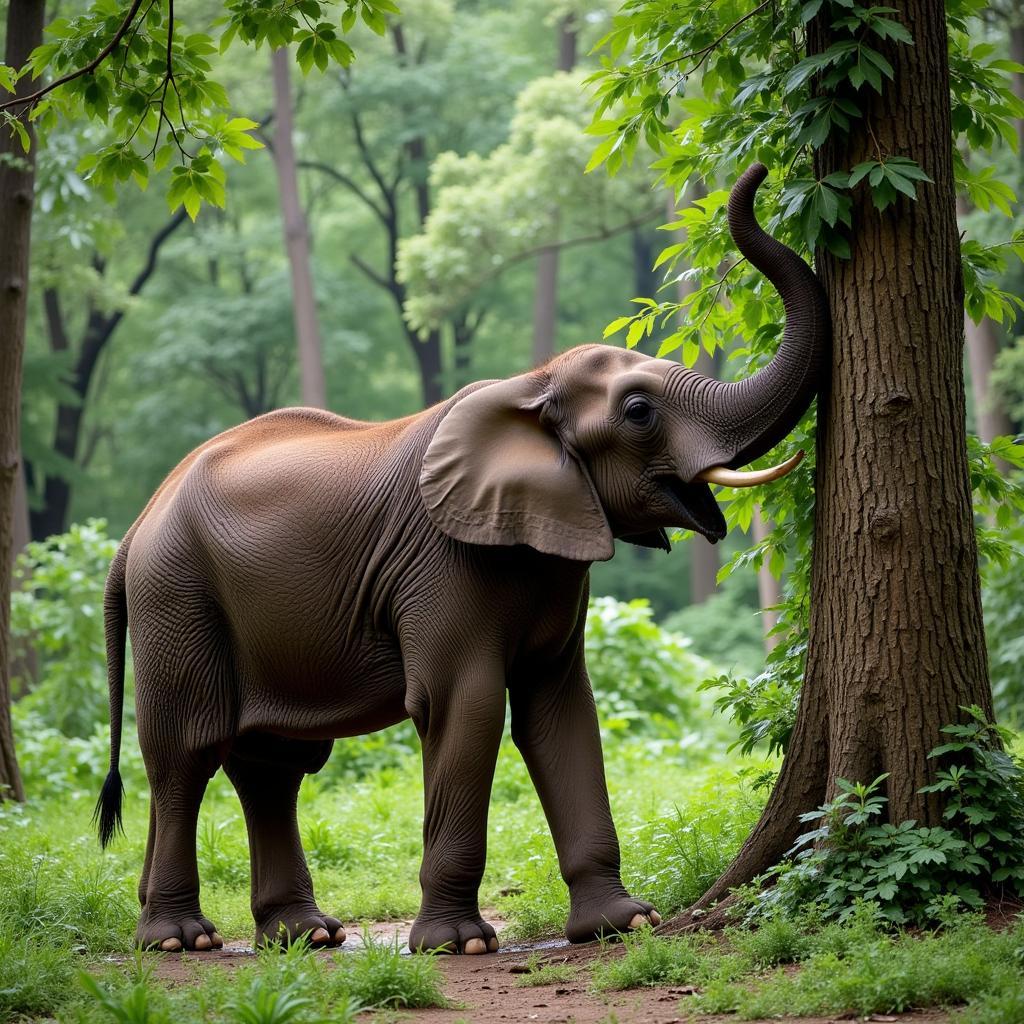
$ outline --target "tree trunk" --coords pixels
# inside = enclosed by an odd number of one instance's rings
[[[10,604],[13,519],[16,483],[21,473],[20,429],[21,375],[24,348],[35,163],[34,132],[26,118],[25,126],[34,144],[26,156],[13,134],[0,128],[0,258],[0,799],[25,799],[16,759],[10,717]],[[21,69],[33,49],[41,43],[45,11],[43,0],[9,0],[7,11],[5,64]],[[29,75],[19,81],[16,95],[26,95],[34,89]]]
[[[984,318],[980,324],[975,324],[969,316],[965,316],[964,325],[973,399],[979,436],[987,443],[996,437],[1012,434],[1013,425],[990,387],[990,379],[1000,347],[996,324],[989,318]],[[1008,467],[1004,467],[1004,472],[1008,472]]]
[[[23,465],[20,465],[16,476],[15,483],[12,525],[11,561],[12,565],[31,540],[28,496]]]
[[[292,284],[294,319],[299,360],[302,401],[306,406],[326,408],[326,389],[317,313],[310,260],[308,225],[299,199],[296,163],[293,141],[293,113],[289,78],[291,57],[287,47],[272,51],[272,67],[275,101],[274,109],[276,126],[273,156],[278,176],[281,211]]]
[[[532,361],[534,366],[540,365],[553,357],[556,351],[556,340],[558,309],[558,281],[559,251],[557,245],[541,250],[538,256],[534,299]],[[574,14],[567,14],[558,24],[556,68],[561,71],[570,71],[576,64],[578,35]],[[557,235],[558,217],[556,213],[553,225],[553,234]]]
[[[767,559],[758,570],[758,590],[764,636],[765,651],[769,652],[777,645],[779,637],[770,633],[778,623],[778,612],[769,610],[781,602],[781,591],[780,582],[770,572]],[[752,537],[755,542],[762,542],[771,531],[771,524],[765,521],[759,508],[755,508],[751,523]]]
[[[558,306],[558,283],[559,252],[557,247],[542,249],[537,258],[537,268],[534,298],[532,361],[534,366],[538,366],[552,358],[556,350],[556,337]]]
[[[91,307],[88,311],[84,330],[77,347],[74,369],[69,383],[78,400],[57,403],[52,451],[65,462],[85,468],[79,451],[83,424],[92,383],[102,355],[124,317],[124,307],[107,313]],[[45,476],[41,505],[29,513],[33,540],[41,540],[68,530],[72,490],[71,479],[58,473]],[[159,250],[188,217],[182,207],[150,238],[145,261],[129,287],[128,296],[138,296],[156,269]],[[70,345],[58,287],[47,287],[42,296],[51,352],[66,353]],[[100,257],[94,257],[93,267],[102,278],[107,265]]]
[[[881,215],[874,210],[866,184],[855,189],[850,261],[820,255],[819,268],[830,298],[835,330],[831,390],[819,403],[815,525],[808,659],[795,727],[776,787],[761,818],[731,866],[698,903],[702,907],[776,863],[805,828],[798,817],[833,795],[836,778],[869,782],[885,771],[889,820],[940,825],[940,798],[917,792],[930,776],[927,753],[941,742],[940,726],[962,719],[960,705],[976,704],[992,717],[966,447],[962,344],[963,302],[953,180],[946,20],[941,0],[906,0],[899,15],[914,37],[914,46],[881,46],[897,73],[880,96],[860,94],[868,109],[847,138],[835,137],[816,155],[816,178],[875,156],[875,149],[916,159],[935,183],[919,185],[917,203],[903,198]],[[809,52],[821,53],[833,39],[827,21],[819,16],[809,26]]]
[[[1010,15],[1009,42],[1009,49],[1010,59],[1019,64],[1024,64],[1024,6],[1019,2],[1013,5]],[[1015,93],[1019,98],[1024,99],[1024,74],[1014,73],[1012,77],[1012,85]],[[1024,118],[1019,118],[1015,121],[1019,144],[1018,156],[1024,157]]]
[[[690,604],[701,604],[717,591],[717,575],[720,568],[719,547],[695,532],[689,542],[690,550]],[[717,377],[717,360],[702,347],[693,368],[698,372],[709,377]],[[697,181],[688,186],[686,193],[686,205],[706,196],[706,190],[701,182]],[[680,276],[676,283],[676,301],[683,301],[693,290],[693,282]],[[677,220],[675,193],[670,191],[667,197],[666,215],[670,222]],[[680,274],[687,268],[677,265],[674,272]],[[678,232],[679,240],[685,237],[685,232]]]
[[[1007,435],[1013,432],[1013,426],[991,387],[990,381],[1000,346],[998,328],[994,321],[986,317],[977,325],[965,312],[964,319],[964,328],[973,402],[978,432],[985,443],[991,442],[994,437]],[[958,196],[957,205],[958,213],[962,216],[968,214],[972,208],[970,202]],[[1010,471],[1010,465],[999,460],[999,469],[1005,474]]]

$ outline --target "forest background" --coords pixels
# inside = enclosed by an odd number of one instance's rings
[[[705,231],[732,179],[706,181],[675,195],[640,156],[614,176],[583,172],[600,139],[589,131],[595,100],[582,81],[600,64],[590,48],[609,32],[617,4],[424,0],[390,21],[353,26],[354,62],[344,50],[299,49],[298,65],[245,46],[209,55],[241,121],[233,122],[228,175],[170,195],[147,169],[99,167],[96,154],[110,139],[96,122],[56,120],[39,149],[22,411],[24,471],[17,507],[12,711],[30,810],[4,809],[10,836],[47,800],[57,799],[80,838],[104,768],[107,712],[99,594],[113,547],[165,474],[192,447],[245,418],[285,405],[313,403],[356,418],[387,419],[413,412],[474,380],[513,375],[572,345],[607,338],[686,360],[720,376],[742,375],[747,350],[733,345],[712,355],[668,324],[628,326],[623,319],[657,301],[689,301],[696,320],[715,299],[728,308],[732,285],[699,291],[685,263],[654,263],[685,227]],[[627,875],[672,911],[692,903],[728,862],[754,820],[796,712],[800,633],[792,613],[807,596],[792,524],[808,521],[808,488],[802,506],[785,508],[783,529],[745,500],[730,505],[730,538],[718,549],[695,537],[679,538],[671,555],[624,546],[593,572],[589,651],[620,824],[628,835]],[[304,839],[329,896],[358,918],[414,913],[416,825],[406,794],[415,786],[415,738],[406,724],[392,734],[341,742],[321,779],[305,791]],[[1013,317],[1024,275],[1015,256],[1021,240],[1022,153],[1005,137],[980,159],[963,151],[974,185],[963,197],[960,226],[976,247],[987,290],[970,289],[965,354],[969,427],[985,442],[1017,434],[1024,424],[1024,343]],[[998,717],[1012,726],[1024,715],[1024,527],[1007,505],[995,512],[979,468],[977,524],[1000,542],[981,546],[987,643]],[[502,846],[485,886],[525,936],[558,929],[562,908],[549,842],[530,833],[541,820],[522,772],[505,751],[495,795],[497,830],[520,839]],[[218,918],[244,930],[245,831],[221,778],[200,827],[201,863]],[[141,844],[144,780],[136,751],[128,754],[129,828],[98,889],[128,902]],[[978,61],[1024,60],[1024,17],[1015,4],[992,5],[970,20]],[[95,860],[45,827],[15,859],[41,855],[55,882]],[[360,788],[344,798],[333,783],[354,778]],[[1006,64],[1015,91],[1024,96],[1024,76]],[[205,24],[220,8],[195,0]],[[400,882],[377,885],[383,863]],[[108,102],[101,92],[84,98],[86,109]],[[1024,140],[1024,112],[1017,111],[1015,133]]]

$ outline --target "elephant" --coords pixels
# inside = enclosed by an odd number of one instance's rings
[[[576,943],[661,922],[653,905],[626,892],[620,877],[620,850],[609,807],[596,711],[585,663],[583,639],[590,563],[612,557],[615,539],[668,551],[667,528],[690,528],[715,543],[727,530],[710,484],[753,485],[788,472],[796,458],[768,471],[740,471],[790,433],[818,390],[832,331],[826,294],[808,264],[758,226],[753,199],[768,170],[757,163],[741,174],[730,195],[727,218],[735,245],[780,293],[786,317],[783,338],[771,362],[741,382],[716,381],[674,362],[605,344],[579,346],[510,379],[474,383],[426,411],[390,422],[359,422],[310,407],[277,410],[229,429],[200,446],[173,469],[127,532],[111,564],[104,597],[111,721],[111,761],[96,809],[103,845],[121,825],[122,782],[119,774],[126,636],[130,632],[134,663],[138,736],[151,791],[149,833],[139,887],[139,945],[164,951],[217,949],[223,940],[201,909],[196,849],[197,816],[208,781],[221,766],[238,792],[250,840],[252,911],[258,943],[304,939],[319,948],[345,940],[344,925],[318,906],[296,826],[297,794],[303,775],[321,770],[336,738],[374,732],[411,717],[421,741],[425,799],[420,907],[409,938],[411,949],[481,954],[498,949],[494,928],[482,918],[477,897],[485,862],[489,795],[508,701],[512,736],[538,792],[570,898],[566,937]]]

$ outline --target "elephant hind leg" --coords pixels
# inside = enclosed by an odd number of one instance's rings
[[[199,880],[196,857],[196,826],[200,804],[208,781],[218,765],[214,751],[181,756],[174,763],[156,771],[148,764],[153,791],[152,830],[144,876],[145,892],[139,894],[143,907],[136,934],[137,941],[144,948],[175,952],[182,949],[203,950],[220,947],[223,943],[212,922],[203,915],[199,901]]]
[[[297,795],[303,776],[321,768],[330,751],[331,741],[300,741],[264,734],[242,736],[225,761],[225,770],[237,791],[244,811],[249,836],[251,873],[251,907],[256,926],[256,945],[272,942],[289,942],[305,934],[315,947],[335,947],[345,942],[346,932],[340,920],[321,911],[315,900],[312,882],[301,844],[297,821]]]

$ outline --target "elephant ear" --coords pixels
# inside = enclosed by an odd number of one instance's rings
[[[451,537],[468,543],[488,545],[527,545],[541,552],[580,561],[607,560],[614,552],[612,533],[588,471],[545,421],[542,385],[535,377],[528,375],[488,384],[458,399],[441,421],[426,452],[420,478],[421,494],[432,523]]]

